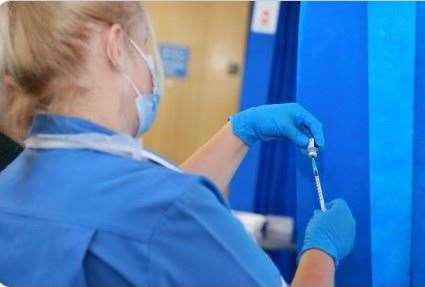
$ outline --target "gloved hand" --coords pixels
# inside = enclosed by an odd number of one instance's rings
[[[310,249],[318,249],[326,253],[333,258],[333,259],[337,267],[339,261],[346,257],[349,254],[353,247],[356,232],[355,227],[355,220],[346,202],[341,199],[337,199],[327,204],[327,211],[323,212],[319,210],[315,211],[307,226],[304,241],[304,245],[298,257],[300,259],[304,252]]]
[[[266,140],[287,138],[294,142],[299,148],[307,148],[309,137],[313,136],[319,148],[324,145],[324,138],[321,123],[311,114],[299,105],[294,103],[280,104],[264,105],[248,109],[240,112],[230,118],[234,134],[242,140],[246,145],[250,146],[258,140]]]

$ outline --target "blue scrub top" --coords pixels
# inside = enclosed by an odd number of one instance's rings
[[[12,287],[32,287],[99,286],[103,287],[138,286],[181,286],[188,287],[229,286],[236,287],[263,286],[267,287],[282,286],[280,274],[270,259],[246,232],[243,226],[232,214],[227,203],[215,185],[204,177],[175,172],[149,161],[138,161],[92,150],[62,149],[41,150],[25,149],[21,155],[0,174],[0,282]],[[94,132],[112,135],[112,131],[83,119],[42,114],[36,117],[31,133],[70,134]]]

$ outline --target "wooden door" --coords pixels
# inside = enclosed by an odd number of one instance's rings
[[[147,148],[159,153],[177,163],[181,163],[212,136],[227,121],[228,117],[238,111],[247,34],[248,30],[250,2],[164,2],[148,2],[147,7],[152,19],[159,44],[174,44],[188,47],[190,52],[187,76],[182,79],[167,77],[165,83],[165,96],[160,108],[159,116],[153,128],[144,138],[144,143]]]

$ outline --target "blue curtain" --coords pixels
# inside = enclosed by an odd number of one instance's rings
[[[369,162],[368,68],[367,37],[367,3],[303,3],[300,12],[298,79],[297,99],[299,103],[316,115],[323,122],[326,140],[325,149],[319,153],[319,163],[326,201],[338,197],[344,198],[351,208],[356,219],[358,236],[352,254],[340,264],[337,274],[337,286],[351,287],[364,286],[372,286],[371,269],[371,257]],[[312,179],[310,161],[303,155],[297,157],[297,179],[298,203],[297,222],[299,233],[298,246],[302,246],[303,233],[309,219],[319,206]]]
[[[416,3],[416,38],[415,61],[415,82],[414,115],[413,158],[413,183],[412,206],[412,221],[411,232],[412,236],[411,257],[411,287],[418,287],[425,286],[425,207],[425,133],[425,46],[425,3]]]
[[[254,205],[254,210],[259,213],[283,215],[295,217],[296,209],[295,160],[295,151],[292,145],[285,142],[269,142],[261,144],[259,166]],[[282,2],[280,8],[278,25],[276,35],[271,78],[267,100],[267,104],[290,102],[295,102],[297,63],[297,56],[298,34],[299,3],[295,2]],[[288,279],[292,278],[295,270],[295,252],[287,251],[282,251],[278,252],[270,252],[270,255],[279,268],[284,277]]]
[[[297,100],[319,117],[324,124],[326,137],[326,146],[319,163],[327,199],[341,197],[347,200],[357,221],[357,236],[353,252],[339,265],[336,280],[337,286],[425,286],[425,230],[424,217],[425,189],[424,100],[425,64],[423,52],[425,47],[424,4],[415,2],[397,3],[375,2],[335,3],[302,3],[300,13],[298,79]],[[308,161],[302,157],[297,157],[297,222],[299,230],[303,231],[313,207],[317,207]]]
[[[277,37],[276,33],[259,33],[250,31],[248,36],[243,84],[241,95],[240,110],[244,110],[254,106],[265,104],[268,102],[270,85],[272,77],[272,72],[274,65],[274,53]],[[233,208],[237,210],[254,211],[255,205],[256,189],[260,167],[261,147],[259,144],[254,144],[241,164],[232,180],[230,187],[231,191],[229,200]],[[258,5],[255,1],[252,5]]]
[[[315,114],[324,123],[326,142],[325,149],[320,151],[319,162],[326,200],[342,197],[349,203],[357,222],[357,236],[353,252],[338,266],[336,285],[345,287],[370,286],[402,286],[421,287],[425,285],[425,192],[425,3],[354,2],[288,3],[281,2],[277,33],[270,35],[250,32],[241,109],[260,104],[296,101]],[[298,248],[302,246],[305,227],[314,210],[318,208],[318,200],[314,188],[309,159],[284,142],[270,142],[254,146],[235,177],[231,201],[236,207],[261,213],[296,216]],[[270,254],[288,281],[292,278],[295,265],[294,254],[283,252]]]

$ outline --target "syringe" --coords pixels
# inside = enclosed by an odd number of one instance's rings
[[[308,149],[308,154],[311,159],[312,163],[312,168],[315,182],[316,190],[318,195],[320,207],[322,211],[326,211],[326,208],[321,184],[318,170],[315,159],[317,158],[318,154],[318,150],[315,144],[314,138],[310,138],[309,140]]]

